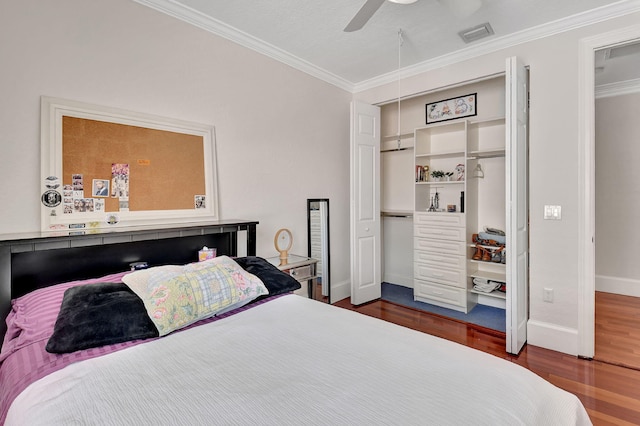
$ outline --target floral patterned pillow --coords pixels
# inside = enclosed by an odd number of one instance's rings
[[[161,266],[133,272],[124,276],[122,280],[144,303],[147,313],[156,326],[160,337],[200,320],[228,310],[228,308],[241,306],[268,292],[261,280],[244,270],[233,260],[225,255],[208,260],[180,266],[176,265]]]

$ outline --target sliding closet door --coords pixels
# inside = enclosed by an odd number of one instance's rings
[[[515,355],[521,350],[527,338],[528,302],[528,189],[527,178],[528,152],[527,148],[528,96],[527,71],[516,57],[507,58],[506,71],[506,197],[507,254],[506,275],[508,284],[506,304],[506,351]]]
[[[379,107],[353,101],[351,108],[351,214],[350,222],[351,236],[351,303],[356,305],[364,303],[381,297],[381,226],[380,203],[380,111]]]

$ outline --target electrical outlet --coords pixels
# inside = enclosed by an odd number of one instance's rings
[[[543,291],[543,300],[544,302],[553,303],[553,289],[551,288],[544,288]]]

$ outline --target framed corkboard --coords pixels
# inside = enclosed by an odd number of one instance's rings
[[[42,230],[101,228],[142,225],[209,221],[218,219],[217,185],[214,130],[211,126],[48,97],[42,97]]]

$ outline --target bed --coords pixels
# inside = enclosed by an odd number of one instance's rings
[[[256,256],[218,256],[218,260],[178,265],[160,265],[141,271],[121,271],[94,278],[65,282],[37,289],[13,300],[0,359],[0,414],[6,425],[140,424],[398,424],[575,425],[590,424],[588,415],[578,399],[518,365],[465,346],[293,294],[299,283]],[[236,294],[235,298],[219,297],[218,311],[184,319],[177,315],[169,316],[177,328],[154,322],[156,332],[131,339],[110,332],[107,343],[91,342],[88,348],[73,350],[95,335],[65,329],[63,319],[83,308],[73,302],[116,289],[125,293],[138,307],[119,308],[117,303],[109,305],[110,312],[88,302],[90,318],[103,314],[117,323],[120,313],[146,313],[146,322],[154,316],[154,309],[172,306],[171,298],[158,292],[158,276],[176,285],[184,285],[184,275],[201,284],[192,274],[211,274],[214,268],[226,268],[215,288],[220,292]],[[94,326],[86,317],[72,315],[73,322]],[[53,354],[46,349],[53,341],[63,344]],[[197,295],[195,304],[204,303]],[[126,322],[144,321],[140,317]]]

